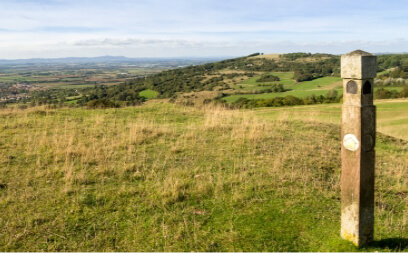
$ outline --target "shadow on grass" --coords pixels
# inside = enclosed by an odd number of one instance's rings
[[[376,241],[373,242],[370,246],[381,248],[385,249],[386,248],[393,250],[400,251],[404,250],[408,250],[408,239],[406,238],[387,238],[389,239],[384,239]]]

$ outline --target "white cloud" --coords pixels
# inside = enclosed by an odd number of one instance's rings
[[[154,46],[157,47],[192,47],[205,46],[205,43],[192,41],[182,40],[175,40],[153,39],[137,39],[133,38],[115,39],[106,38],[104,39],[96,39],[80,40],[70,41],[66,43],[58,43],[61,45],[68,45],[84,47],[124,47],[122,46],[129,47],[129,46],[136,47]]]
[[[327,1],[319,0],[304,1],[300,0],[285,1],[271,0],[172,0],[115,0],[1,0],[0,17],[0,58],[33,57],[46,57],[73,56],[123,53],[130,56],[150,56],[146,54],[185,55],[225,54],[244,55],[253,51],[276,52],[301,51],[314,51],[340,53],[352,47],[365,46],[373,51],[408,51],[405,41],[408,33],[408,2],[400,0],[385,1],[375,0],[370,1],[340,0]],[[398,41],[399,37],[405,42]]]

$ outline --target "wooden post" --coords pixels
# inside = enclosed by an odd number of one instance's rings
[[[374,173],[375,151],[374,152],[376,129],[376,109],[373,103],[373,93],[374,77],[376,76],[377,66],[376,56],[360,50],[356,50],[341,57],[341,75],[343,79],[343,87],[344,91],[343,95],[342,118],[342,146],[341,153],[342,161],[341,184],[341,238],[351,241],[357,246],[363,246],[369,243],[373,240],[374,227]]]

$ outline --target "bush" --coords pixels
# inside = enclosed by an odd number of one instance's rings
[[[119,105],[112,101],[104,99],[95,99],[97,100],[93,100],[87,103],[87,107],[91,109],[97,109],[114,108],[118,108],[119,106]]]
[[[313,74],[309,73],[304,73],[299,71],[295,71],[293,79],[295,79],[297,83],[298,82],[309,81],[314,79],[314,78]]]
[[[400,97],[404,97],[402,98],[408,97],[408,85],[405,85],[400,94]]]
[[[390,91],[383,88],[379,88],[381,89],[376,90],[375,94],[375,98],[380,99],[384,99],[395,98],[400,97],[400,93],[397,92],[399,91],[392,90],[394,91]]]
[[[278,76],[270,75],[267,75],[263,76],[260,78],[255,81],[257,82],[269,82],[280,81],[280,78]]]

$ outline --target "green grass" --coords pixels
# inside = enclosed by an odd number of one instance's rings
[[[341,82],[342,79],[339,77],[324,77],[316,79],[311,81],[307,81],[299,83],[294,83],[293,79],[293,72],[272,72],[271,74],[279,77],[282,81],[270,82],[263,82],[263,84],[267,84],[282,83],[286,89],[295,90],[307,90],[324,88],[324,86],[330,85],[337,82]],[[261,84],[256,82],[262,76],[257,76],[244,81],[240,84],[243,88],[247,90],[256,89],[261,89],[256,85]]]
[[[329,91],[325,90],[312,90],[308,91],[302,90],[292,90],[294,91],[290,91],[278,93],[274,93],[254,94],[243,94],[227,96],[228,97],[223,98],[227,103],[231,103],[237,100],[242,97],[250,99],[265,99],[277,97],[284,97],[290,95],[297,97],[304,98],[305,98],[314,94],[316,96],[323,95],[323,96]],[[342,94],[342,90],[336,90],[341,94]]]
[[[242,97],[249,99],[265,99],[277,97],[284,97],[290,95],[301,98],[306,98],[312,95],[318,96],[323,95],[324,97],[329,90],[327,89],[314,89],[306,90],[306,87],[310,85],[309,84],[305,84],[305,86],[285,92],[278,93],[274,93],[252,94],[243,94],[233,95],[227,96],[223,98],[227,103],[231,103],[237,100]],[[399,92],[402,90],[402,87],[383,87],[387,90],[395,90]],[[339,95],[343,94],[343,89],[335,89],[338,93]],[[376,90],[380,88],[379,87],[374,89]],[[309,86],[316,85],[317,84],[313,84]]]
[[[381,135],[377,143],[377,160],[375,244],[368,248],[358,249],[340,238],[340,168],[339,141],[340,126],[333,124],[293,119],[277,115],[272,118],[270,108],[252,111],[226,110],[219,108],[205,108],[199,109],[168,104],[150,104],[138,107],[100,110],[31,108],[27,110],[4,110],[0,112],[0,241],[0,251],[375,251],[408,250],[407,197],[407,144]],[[396,112],[406,109],[406,105],[389,105],[384,102],[384,109]],[[338,105],[329,105],[321,114],[338,114]],[[299,107],[299,114],[317,107]]]
[[[377,76],[380,75],[386,74],[390,73],[390,70],[385,70],[380,72],[379,73],[378,71]]]
[[[314,94],[317,96],[326,94],[328,90],[327,86],[331,85],[338,82],[342,80],[341,78],[337,77],[325,77],[317,79],[311,81],[307,81],[295,84],[293,80],[290,79],[294,76],[292,72],[275,72],[270,73],[277,76],[281,78],[281,81],[277,82],[270,82],[271,84],[276,83],[283,83],[285,88],[290,91],[279,93],[274,93],[252,94],[245,94],[233,95],[225,97],[224,100],[230,103],[235,101],[241,97],[244,97],[250,99],[264,99],[278,97],[283,97],[288,95],[297,96],[295,97],[305,98]],[[267,86],[263,87],[258,87],[256,81],[261,76],[258,76],[245,81],[241,84],[244,90],[267,89]],[[342,94],[342,89],[335,89],[341,94]]]
[[[139,96],[141,96],[147,98],[147,99],[156,98],[159,94],[158,92],[153,90],[148,89],[143,91],[142,90],[139,94]]]
[[[303,106],[270,108],[259,108],[255,109],[258,115],[271,120],[299,120],[333,124],[340,125],[341,121],[341,104],[322,104],[318,105]],[[408,124],[408,99],[392,99],[390,100],[375,100],[374,103],[377,108],[377,131],[378,131],[384,134],[403,139],[408,141],[408,131],[406,131],[406,127]]]
[[[74,100],[79,98],[83,96],[82,95],[79,95],[75,96],[71,96],[65,98],[68,100]]]
[[[272,72],[267,74],[271,74],[280,78],[280,81],[272,82],[264,82],[260,83],[256,82],[262,76],[257,76],[244,81],[238,85],[244,87],[241,89],[246,90],[266,89],[269,87],[261,87],[257,85],[262,84],[274,84],[281,83],[285,86],[292,86],[294,82],[292,79],[293,77],[293,72]],[[235,87],[235,89],[240,89],[242,88]]]
[[[82,85],[75,85],[77,84],[69,85],[63,85],[57,84],[59,85],[52,86],[52,88],[59,89],[79,89],[83,88],[94,87],[94,85],[93,84],[87,85],[86,84]]]
[[[79,99],[73,99],[65,102],[66,105],[77,104],[78,100]]]
[[[307,81],[299,83],[296,84],[291,87],[287,87],[290,89],[297,90],[305,90],[322,89],[326,88],[323,86],[326,86],[331,85],[331,84],[340,82],[339,85],[342,86],[342,82],[341,84],[342,79],[339,77],[324,77],[316,79],[309,81]]]
[[[391,90],[390,91],[394,90],[400,92],[402,91],[403,87],[383,87],[387,90]],[[377,87],[374,89],[378,89],[381,87]]]

